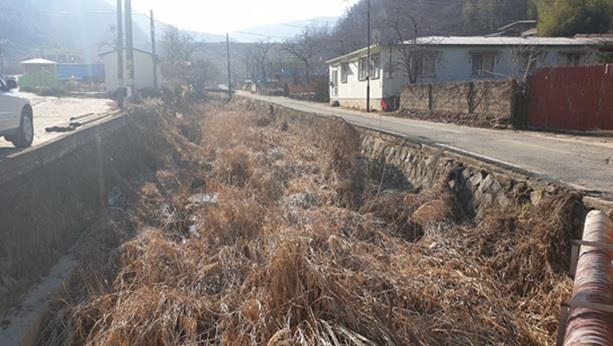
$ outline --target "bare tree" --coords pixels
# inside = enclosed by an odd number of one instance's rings
[[[168,27],[163,34],[162,43],[162,73],[166,78],[171,79],[178,77],[184,77],[189,71],[194,59],[194,52],[196,51],[197,47],[193,36],[186,32],[173,27]]]
[[[270,54],[273,47],[273,43],[266,41],[260,41],[254,45],[252,52],[253,52],[253,58],[257,66],[258,72],[261,72],[261,77],[264,82],[268,81],[267,75],[268,77],[267,70],[267,65],[270,59]]]
[[[522,81],[526,82],[530,74],[534,72],[536,68],[545,67],[544,64],[547,53],[544,49],[530,45],[531,46],[522,46],[518,45],[511,48],[511,63],[516,68],[517,76],[521,75]]]
[[[108,50],[116,50],[117,46],[117,27],[113,25],[107,29],[102,40],[98,43],[98,48],[100,52]]]
[[[253,47],[249,47],[247,48],[243,48],[240,52],[239,58],[242,71],[244,74],[244,79],[254,81],[256,78],[257,72],[259,67],[256,61]]]
[[[315,54],[321,49],[325,42],[324,41],[327,35],[327,28],[318,28],[314,26],[310,26],[303,29],[302,33],[292,39],[286,41],[283,46],[285,50],[296,58],[304,65],[305,71],[305,79],[308,84],[311,80],[311,71]]]
[[[395,45],[396,49],[400,55],[400,67],[408,78],[411,83],[416,83],[418,76],[418,70],[423,61],[424,54],[423,47],[419,46],[425,43],[418,40],[422,33],[421,26],[417,18],[419,12],[417,3],[397,0],[393,0],[388,5],[387,14],[387,30],[383,39],[390,43]],[[393,69],[395,67],[391,66],[389,68]]]

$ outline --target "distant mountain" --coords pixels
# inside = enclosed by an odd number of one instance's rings
[[[225,35],[217,34],[205,33],[193,31],[189,31],[189,33],[193,36],[196,41],[203,42],[213,42],[211,43],[225,42],[226,38],[226,36]]]
[[[261,41],[265,41],[280,42],[293,37],[301,33],[303,29],[311,25],[320,27],[325,26],[332,28],[335,26],[339,18],[337,17],[317,17],[312,19],[282,23],[266,25],[248,28],[234,32],[230,34],[233,41],[240,42],[251,43]]]
[[[100,53],[114,49],[114,32],[110,29],[116,26],[116,11],[115,0],[0,0],[0,42],[4,42],[4,50],[9,71],[15,73],[19,71],[18,61],[34,57],[63,55],[78,56],[82,62],[98,62]],[[298,34],[309,25],[333,27],[338,19],[334,17],[321,17],[312,19],[247,28],[230,34],[233,42],[255,43],[261,40],[279,42]],[[146,50],[151,50],[149,18],[145,14],[134,11],[134,47]],[[191,32],[198,42],[216,43],[225,41],[225,35]],[[162,40],[164,31],[171,25],[156,21],[157,40]]]

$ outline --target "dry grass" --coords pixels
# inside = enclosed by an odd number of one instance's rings
[[[568,217],[576,196],[560,196],[546,201],[542,208],[508,210],[474,224],[461,219],[455,211],[454,198],[444,181],[435,188],[418,194],[400,190],[381,191],[379,181],[368,180],[359,151],[359,136],[351,127],[339,121],[328,121],[289,133],[279,121],[241,109],[204,106],[193,116],[158,121],[164,140],[173,149],[163,152],[166,168],[133,190],[121,222],[101,226],[99,232],[127,232],[128,225],[140,229],[135,237],[114,250],[111,244],[94,256],[57,305],[40,340],[42,344],[131,345],[186,345],[209,344],[238,345],[465,345],[483,344],[542,345],[555,343],[558,303],[568,296],[571,284],[560,267],[569,225]],[[203,205],[189,200],[195,193],[218,194],[218,203]],[[188,139],[180,128],[199,123],[204,132]]]

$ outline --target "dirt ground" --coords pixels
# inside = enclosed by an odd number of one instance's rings
[[[402,178],[386,176],[387,169],[360,156],[360,136],[354,128],[339,120],[323,120],[308,127],[293,124],[272,115],[248,111],[236,106],[206,105],[175,113],[158,104],[149,106],[148,111],[157,114],[146,144],[160,157],[159,169],[122,187],[122,193],[110,193],[108,215],[92,227],[76,249],[82,265],[52,308],[38,341],[45,345],[83,344],[92,345],[184,345],[207,344],[240,345],[472,345],[476,344],[543,345],[555,343],[560,302],[569,297],[572,281],[566,274],[573,208],[579,196],[561,192],[536,207],[520,199],[477,220],[462,213],[448,177],[431,189],[414,190]]]
[[[66,134],[55,132],[48,133],[44,130],[48,127],[59,126],[67,126],[69,118],[89,113],[105,113],[110,111],[114,106],[113,100],[105,99],[88,98],[54,97],[44,97],[29,93],[22,93],[28,97],[33,107],[34,113],[34,147],[50,140]],[[10,143],[0,138],[0,153],[8,151],[15,147]]]

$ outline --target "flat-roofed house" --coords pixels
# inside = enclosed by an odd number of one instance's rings
[[[399,97],[404,86],[410,83],[425,83],[459,81],[483,79],[521,78],[542,67],[588,65],[597,63],[599,50],[613,42],[610,38],[601,38],[579,37],[573,38],[481,36],[428,36],[398,44],[384,44],[371,46],[371,58],[369,64],[367,56],[367,47],[328,61],[330,77],[330,100],[344,107],[366,109],[366,86],[368,77],[371,83],[371,109],[382,110],[382,100],[388,102],[395,97]]]

